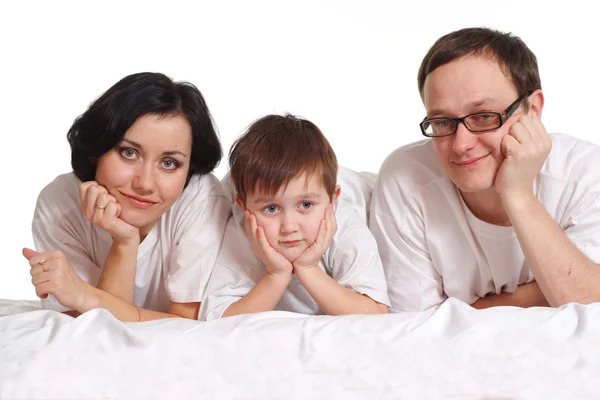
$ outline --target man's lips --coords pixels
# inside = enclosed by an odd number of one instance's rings
[[[492,153],[488,153],[488,154],[478,157],[473,158],[466,160],[454,161],[452,162],[461,167],[465,167],[472,166],[476,165],[478,162],[484,159]]]

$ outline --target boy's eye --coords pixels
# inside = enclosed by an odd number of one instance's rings
[[[277,211],[277,206],[273,205],[268,205],[270,206],[267,206],[263,209],[269,213],[273,213]]]
[[[313,204],[310,202],[303,202],[301,203],[300,204],[300,208],[305,210],[311,208]]]

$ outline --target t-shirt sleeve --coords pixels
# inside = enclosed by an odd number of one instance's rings
[[[191,190],[184,193],[181,204],[177,205],[180,211],[174,223],[173,248],[169,267],[165,282],[166,291],[171,301],[181,303],[200,302],[204,294],[209,277],[213,270],[222,241],[228,219],[231,213],[231,203],[223,194],[219,181],[211,175],[202,177],[211,180],[200,188],[200,192]]]
[[[600,263],[600,191],[593,191],[588,189],[584,198],[579,205],[570,219],[564,231],[571,242],[583,253],[591,260],[596,263]]]
[[[375,240],[364,221],[357,215],[353,215],[347,217],[337,236],[333,245],[330,261],[332,278],[344,287],[367,296],[380,303],[390,306],[385,276]]]
[[[427,250],[426,235],[423,221],[418,216],[418,212],[403,195],[398,188],[398,183],[386,175],[391,172],[380,172],[374,189],[371,207],[369,226],[377,242],[387,282],[392,312],[405,311],[421,311],[440,305],[446,298],[443,289],[442,277],[436,269]]]
[[[97,286],[102,270],[93,262],[89,252],[89,227],[79,209],[79,204],[74,203],[79,200],[68,196],[67,192],[57,193],[56,187],[51,184],[43,190],[38,199],[32,224],[32,233],[35,246],[38,252],[61,251],[73,267],[81,279],[93,286]],[[50,296],[46,299],[41,299],[42,308],[62,312],[71,310],[60,305],[54,297]]]
[[[245,234],[232,215],[228,223],[221,249],[214,269],[207,286],[199,315],[199,320],[210,320],[220,318],[227,308],[250,292],[255,285],[260,273],[264,274],[265,269],[252,252]],[[256,276],[252,276],[251,271],[254,271]]]

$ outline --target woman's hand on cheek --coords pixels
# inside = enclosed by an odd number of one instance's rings
[[[321,222],[315,242],[307,248],[293,264],[294,271],[298,271],[309,268],[318,267],[319,262],[331,244],[333,237],[337,230],[337,224],[333,207],[333,205],[329,205],[325,211],[324,219]]]
[[[35,287],[36,295],[42,299],[50,295],[54,296],[59,303],[63,306],[77,311],[81,313],[85,312],[92,308],[93,301],[89,285],[80,278],[62,252],[58,251],[40,253],[24,247],[22,254],[29,262],[32,282]]]
[[[117,201],[114,196],[110,195],[107,189],[95,181],[84,182],[79,185],[79,191],[81,202],[81,208],[82,212],[88,220],[110,234],[116,243],[139,245],[140,240],[139,229],[131,225],[120,219],[121,211],[121,205]]]
[[[264,233],[264,229],[257,224],[256,217],[247,210],[244,210],[244,227],[246,235],[251,245],[253,251],[256,256],[266,267],[268,274],[291,274],[293,269],[292,264],[280,253],[269,244]]]

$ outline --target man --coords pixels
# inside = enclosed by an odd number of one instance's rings
[[[430,139],[402,147],[393,152],[382,165],[373,195],[370,226],[377,240],[387,278],[392,311],[415,311],[437,306],[450,296],[479,308],[501,305],[521,306],[558,306],[570,302],[588,303],[600,300],[600,223],[600,147],[562,134],[548,135],[540,119],[544,103],[536,57],[518,37],[485,28],[470,28],[453,32],[438,39],[423,60],[418,75],[419,90],[427,113],[420,125],[422,133]]]

